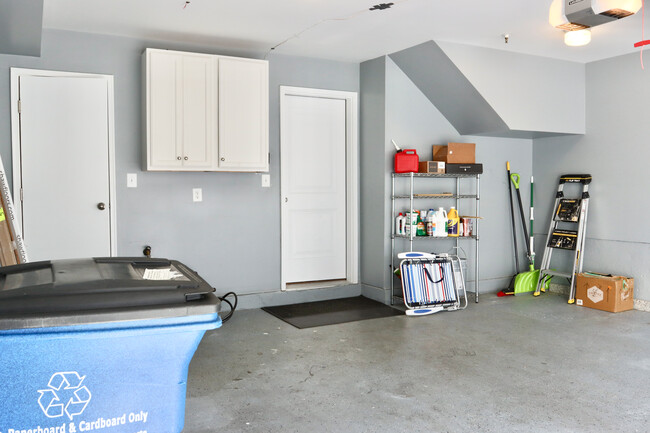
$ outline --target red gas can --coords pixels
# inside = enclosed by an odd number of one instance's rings
[[[418,167],[419,159],[416,150],[412,149],[406,149],[402,151],[395,154],[394,163],[394,169],[395,173],[418,172]]]

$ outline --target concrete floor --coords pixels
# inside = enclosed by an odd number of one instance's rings
[[[566,297],[547,293],[539,298],[482,296],[480,304],[471,302],[467,310],[414,318],[402,316],[300,330],[260,310],[240,311],[220,329],[206,333],[190,365],[185,433],[229,432],[563,432],[650,432],[650,313],[635,311],[613,314],[566,304]]]

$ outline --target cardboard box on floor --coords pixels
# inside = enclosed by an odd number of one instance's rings
[[[633,299],[634,279],[621,276],[616,276],[587,273],[581,273],[577,275],[576,284],[576,305],[612,312],[619,312],[633,309]]]
[[[433,154],[432,161],[442,161],[448,164],[450,163],[457,164],[475,164],[475,143],[454,143],[450,142],[446,145],[433,145],[432,150]]]

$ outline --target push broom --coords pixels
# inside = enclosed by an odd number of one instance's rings
[[[511,181],[510,164],[508,160],[506,164],[507,171],[507,175],[508,191],[510,207],[511,220],[513,233],[514,255],[515,268],[515,272],[512,277],[506,289],[499,291],[497,295],[501,297],[515,294],[514,293],[514,282],[519,271],[519,266],[516,229],[515,219],[514,212],[514,206],[512,196],[512,186]]]

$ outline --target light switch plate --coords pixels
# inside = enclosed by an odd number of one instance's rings
[[[261,179],[261,186],[264,187],[270,187],[270,175],[268,174],[262,174]]]
[[[130,188],[136,188],[137,186],[137,173],[128,173],[127,176],[127,187]]]
[[[196,202],[201,202],[202,200],[202,189],[200,188],[193,188],[193,201]]]

